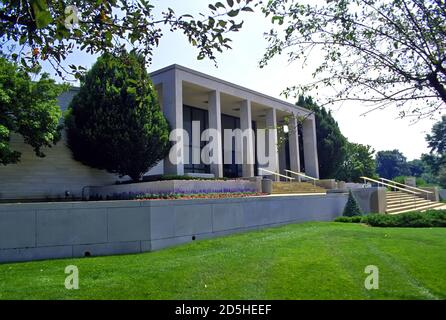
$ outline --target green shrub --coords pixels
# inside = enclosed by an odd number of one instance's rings
[[[383,214],[374,214],[368,215],[363,217],[362,222],[367,224],[371,226],[380,227],[446,227],[446,210],[431,210],[424,212],[412,212],[393,215]]]
[[[80,91],[73,99],[66,115],[65,122],[67,129],[68,144],[75,159],[93,168],[102,169],[124,176],[128,175],[133,181],[139,181],[141,176],[166,156],[169,151],[169,126],[160,108],[156,91],[146,70],[142,57],[134,53],[123,52],[118,55],[106,54],[100,57],[82,81]]]
[[[336,217],[335,222],[350,223],[361,223],[363,217],[361,216],[350,216],[352,217],[345,216],[341,216],[337,218]]]
[[[416,177],[416,185],[420,187],[422,186],[426,186],[427,185],[426,181],[422,178],[418,177]],[[399,183],[404,184],[405,184],[405,180],[406,176],[399,176],[392,179],[392,180]]]
[[[392,180],[398,183],[405,184],[405,178],[407,177],[403,176],[396,176],[398,177],[394,177]]]
[[[422,178],[418,177],[416,179],[416,185],[419,187],[427,186],[427,182]]]
[[[362,214],[362,212],[358,204],[351,191],[350,189],[349,194],[348,200],[347,202],[343,212],[343,216],[349,217],[356,216],[361,216]]]

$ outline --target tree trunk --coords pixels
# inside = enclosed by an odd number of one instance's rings
[[[445,86],[441,83],[440,82],[437,77],[437,73],[436,72],[432,72],[427,78],[430,84],[435,90],[444,102],[446,103],[446,90]]]

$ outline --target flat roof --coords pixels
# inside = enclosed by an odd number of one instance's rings
[[[235,88],[239,90],[245,91],[250,93],[276,102],[306,113],[311,111],[307,109],[288,102],[265,94],[230,82],[207,74],[205,73],[194,70],[177,64],[172,64],[172,65],[165,67],[149,73],[151,77],[155,76],[174,69],[180,70],[204,78]],[[73,91],[79,90],[79,87],[75,86],[71,86],[69,90],[75,90]]]
[[[282,104],[295,109],[300,110],[306,113],[308,113],[310,110],[307,109],[288,102],[265,94],[236,84],[230,82],[192,69],[176,64],[171,65],[152,72],[150,74],[152,77],[174,69],[180,70],[204,78],[235,88],[239,90],[245,91],[255,95],[261,96],[262,97]]]

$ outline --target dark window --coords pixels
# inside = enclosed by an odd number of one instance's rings
[[[208,111],[188,106],[183,106],[183,128],[187,131],[189,136],[189,140],[185,142],[185,148],[188,148],[189,152],[189,159],[188,163],[184,167],[185,173],[210,173],[210,167],[202,163],[198,164],[192,164],[192,153],[193,149],[192,142],[192,121],[200,121],[200,138],[204,130],[208,129]],[[201,149],[208,143],[204,141],[200,141],[200,163],[201,161]]]
[[[189,151],[189,161],[184,167],[185,173],[210,173],[210,166],[203,164],[192,164],[192,121],[200,121],[200,136],[203,132],[203,131],[209,128],[208,119],[208,111],[189,106],[183,105],[183,128],[188,132],[189,140],[184,142],[186,147]],[[236,155],[235,146],[235,140],[233,137],[232,146],[232,164],[224,164],[223,168],[224,176],[229,178],[242,177],[242,165],[235,164]],[[222,130],[227,129],[240,129],[240,119],[232,116],[221,114],[222,126]],[[200,141],[200,162],[201,160],[201,151],[208,142],[204,141]],[[222,134],[222,147],[224,148],[225,141],[223,131]],[[253,122],[252,127],[255,133],[256,123]],[[254,169],[257,173],[257,156],[256,159],[256,163]],[[254,146],[254,151],[256,156],[256,146]],[[223,150],[223,156],[225,154]]]
[[[240,177],[242,176],[242,165],[236,165],[236,161],[235,138],[233,136],[232,141],[232,152],[230,156],[232,163],[230,164],[224,164],[223,169],[224,173],[223,173],[225,177],[231,178]],[[222,120],[222,130],[228,129],[232,130],[236,129],[240,129],[240,119],[235,117],[222,114],[221,118]],[[225,138],[223,132],[222,137],[223,149],[225,144]],[[224,150],[223,155],[226,154]]]

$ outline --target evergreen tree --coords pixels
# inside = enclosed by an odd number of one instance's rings
[[[350,189],[349,194],[348,200],[347,202],[343,212],[343,216],[347,216],[349,217],[362,215],[362,212],[358,204],[351,191]]]
[[[312,99],[311,97],[306,97],[300,96],[297,105],[311,110],[315,114],[316,126],[317,144],[319,167],[319,174],[321,179],[335,178],[337,172],[347,156],[347,139],[343,136],[337,123],[330,111],[328,111],[323,107],[318,106]]]
[[[160,109],[156,91],[145,68],[144,59],[135,53],[122,52],[118,55],[104,54],[86,75],[82,82],[80,91],[73,99],[66,115],[66,120],[68,144],[75,159],[94,168],[103,169],[121,176],[129,175],[134,181],[140,180],[141,176],[167,155],[169,147],[169,126]]]

